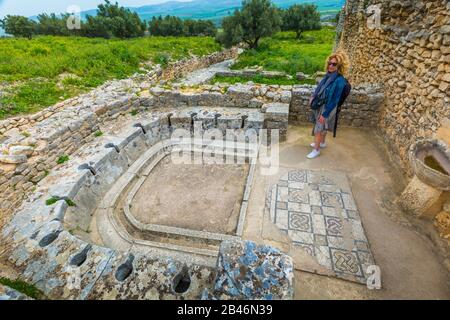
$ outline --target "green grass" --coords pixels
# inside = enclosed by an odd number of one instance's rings
[[[52,197],[46,200],[46,205],[49,206],[50,206],[56,203],[59,199],[54,197]]]
[[[127,40],[94,38],[41,36],[31,40],[16,38],[0,38],[0,86],[6,85],[6,95],[0,98],[0,119],[15,115],[35,112],[41,109],[95,87],[111,79],[124,79],[137,72],[141,72],[142,62],[151,61],[165,66],[172,60],[178,60],[189,56],[193,54],[201,56],[221,49],[212,37],[146,37]],[[60,78],[61,74],[70,74],[74,77]]]
[[[46,200],[46,205],[49,206],[53,205],[54,204],[58,201],[62,199],[63,198],[56,197],[52,197]],[[70,199],[64,198],[64,199],[66,203],[69,207],[74,207],[76,206],[75,202],[74,202]]]
[[[96,137],[101,137],[103,134],[104,133],[100,130],[99,130],[95,132],[94,135]]]
[[[304,80],[288,79],[285,77],[281,77],[269,78],[257,75],[259,76],[245,77],[230,77],[216,76],[211,80],[210,84],[219,83],[227,83],[231,84],[242,83],[246,83],[250,81],[260,84],[273,85],[284,85],[307,84],[315,84],[315,80],[310,80],[308,79]]]
[[[239,61],[233,66],[233,69],[242,69],[246,67],[261,66],[266,70],[275,71],[283,71],[294,76],[297,72],[301,72],[312,75],[317,71],[324,71],[325,60],[332,51],[335,38],[335,28],[329,27],[324,27],[320,30],[310,31],[304,32],[300,39],[296,41],[294,32],[281,32],[270,38],[262,38],[259,48],[252,50],[248,50],[239,57]]]
[[[65,155],[61,155],[57,160],[56,163],[58,164],[62,164],[68,161],[69,161],[69,156]]]
[[[2,277],[0,277],[0,284],[7,286],[25,295],[34,299],[39,299],[43,297],[43,293],[38,289],[34,286],[27,283],[21,280],[12,280]]]
[[[65,199],[66,204],[70,207],[76,207],[75,201],[74,203],[71,199]]]

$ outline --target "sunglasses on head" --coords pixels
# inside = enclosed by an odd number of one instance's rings
[[[338,64],[339,63],[335,63],[329,62],[328,65],[330,66],[334,66],[335,68]]]

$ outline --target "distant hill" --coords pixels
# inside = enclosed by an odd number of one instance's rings
[[[183,19],[205,19],[212,20],[218,24],[225,17],[232,14],[235,10],[241,7],[242,0],[195,0],[188,2],[170,1],[165,3],[138,7],[129,7],[130,10],[138,13],[142,20],[150,20],[153,16],[166,15],[171,15],[179,17]],[[309,3],[313,3],[317,5],[323,20],[330,18],[335,16],[345,3],[345,0],[272,0],[278,7],[287,8],[295,4]],[[87,15],[96,15],[96,9],[84,11],[80,14],[84,20]],[[0,27],[0,36],[5,35],[4,30]],[[29,18],[36,20],[38,16],[33,16]]]
[[[130,7],[129,9],[138,13],[142,20],[150,20],[153,16],[166,15],[171,15],[179,17],[183,19],[206,19],[215,21],[217,23],[225,17],[233,13],[235,9],[239,9],[243,0],[194,0],[189,2],[170,1],[165,3],[153,5],[149,5],[138,7]],[[333,16],[341,9],[346,0],[272,0],[278,7],[285,8],[292,6],[293,4],[308,3],[313,3],[317,5],[321,14],[323,19],[325,19]],[[96,15],[96,9],[81,12],[82,18],[84,18],[88,15]]]

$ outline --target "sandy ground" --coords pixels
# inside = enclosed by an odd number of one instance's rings
[[[439,254],[434,243],[414,229],[409,220],[397,207],[395,200],[406,185],[399,170],[389,164],[381,139],[373,131],[348,128],[341,128],[336,139],[331,138],[319,158],[312,160],[305,159],[311,149],[309,145],[312,141],[309,127],[290,127],[287,141],[280,146],[280,170],[275,176],[264,176],[257,174],[250,200],[246,225],[244,229],[244,238],[276,246],[283,250],[289,250],[282,241],[277,241],[276,229],[271,236],[267,237],[267,230],[263,230],[264,198],[269,187],[276,183],[282,174],[293,168],[334,170],[343,172],[347,174],[376,263],[381,269],[382,290],[369,290],[366,286],[330,277],[298,271],[295,272],[295,299],[450,299],[450,286],[448,270],[442,265],[442,258]],[[301,252],[293,253],[295,259],[308,259]]]
[[[207,164],[172,164],[170,155],[161,161],[152,171],[132,201],[131,213],[141,222],[211,232],[233,234],[236,230],[243,193],[248,172],[248,165],[235,164],[231,165]]]

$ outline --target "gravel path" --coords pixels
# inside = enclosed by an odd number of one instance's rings
[[[229,60],[226,60],[222,62],[209,66],[208,68],[200,69],[191,73],[186,77],[180,80],[179,83],[183,85],[190,86],[196,85],[203,84],[207,82],[213,78],[219,71],[226,71],[230,70],[230,66],[236,61],[233,59]]]

